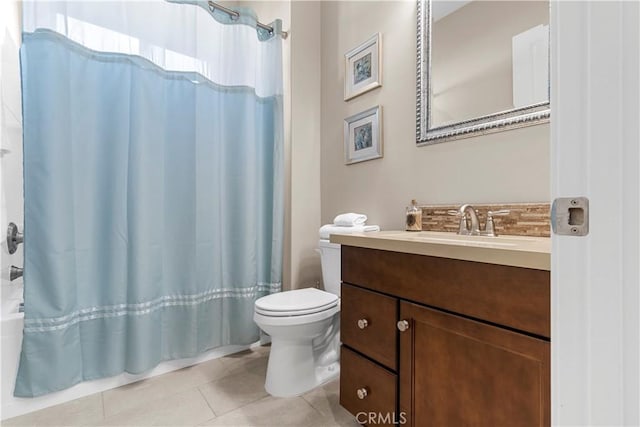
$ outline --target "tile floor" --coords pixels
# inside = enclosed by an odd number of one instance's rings
[[[303,427],[360,426],[353,417],[338,404],[338,381],[331,382],[300,397],[290,398],[275,398],[268,395],[264,389],[264,383],[269,347],[262,347],[214,360],[89,396],[22,416],[3,421],[2,426],[190,426],[288,426]]]

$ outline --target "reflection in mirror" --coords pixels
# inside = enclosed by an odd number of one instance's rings
[[[549,1],[469,1],[423,0],[418,2],[419,31],[418,72],[418,144],[439,142],[546,122],[549,116]]]

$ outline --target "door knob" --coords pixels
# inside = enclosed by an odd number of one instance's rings
[[[410,323],[406,320],[401,320],[397,322],[397,327],[400,332],[404,332],[409,329],[410,325]]]
[[[369,324],[367,319],[359,319],[357,322],[358,328],[362,330],[368,327]]]
[[[357,397],[361,400],[365,399],[368,395],[368,391],[366,387],[362,387],[364,388],[359,388],[357,391]]]

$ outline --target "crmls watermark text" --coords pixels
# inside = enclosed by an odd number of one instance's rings
[[[397,424],[402,425],[406,424],[407,420],[405,411],[398,414],[394,412],[381,413],[379,412],[357,412],[356,417],[357,423],[370,425],[387,424]]]

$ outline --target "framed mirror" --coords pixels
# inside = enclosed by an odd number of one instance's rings
[[[480,0],[462,1],[440,0],[418,0],[417,53],[417,145],[427,145],[549,122],[550,117],[549,94],[549,2],[545,0],[504,0],[492,1]]]

